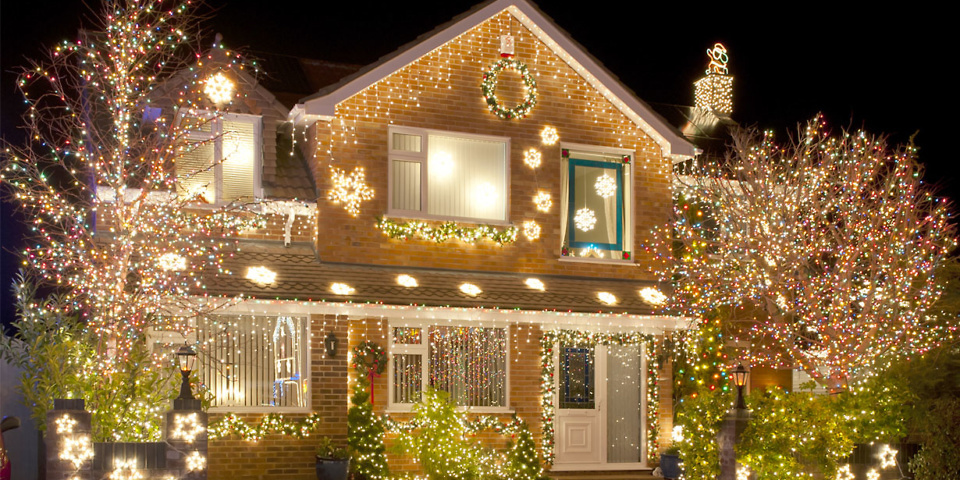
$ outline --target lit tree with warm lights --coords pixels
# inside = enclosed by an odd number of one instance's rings
[[[701,166],[689,176],[679,176],[681,199],[696,200],[678,202],[673,222],[660,251],[672,251],[664,276],[675,281],[675,308],[706,318],[707,313],[721,308],[730,312],[731,324],[726,327],[751,345],[745,359],[754,365],[801,368],[820,384],[833,389],[845,389],[850,378],[867,376],[883,362],[899,355],[925,352],[941,343],[944,333],[926,313],[942,292],[933,274],[955,243],[945,200],[937,197],[921,180],[922,170],[913,145],[890,148],[884,138],[860,132],[830,135],[820,118],[808,124],[796,143],[780,148],[769,133],[745,132],[735,136],[733,146],[723,164]],[[689,207],[702,204],[705,215],[690,215]]]
[[[193,316],[219,306],[219,301],[205,297],[202,272],[221,270],[221,259],[233,245],[226,238],[261,222],[237,203],[220,208],[193,208],[204,201],[204,188],[183,189],[193,179],[202,178],[215,167],[182,161],[215,140],[192,140],[189,130],[201,130],[241,97],[231,86],[246,67],[242,58],[218,45],[202,53],[192,33],[199,30],[191,1],[106,0],[90,29],[81,31],[76,41],[66,41],[52,49],[45,59],[23,69],[17,83],[27,107],[22,126],[28,137],[23,145],[3,143],[2,182],[29,222],[30,234],[23,255],[24,267],[45,287],[57,290],[80,315],[93,337],[98,376],[129,375],[129,359],[142,350],[146,329],[172,318]],[[92,405],[94,414],[110,405]]]

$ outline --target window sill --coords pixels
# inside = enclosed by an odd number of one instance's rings
[[[561,256],[558,260],[563,263],[580,263],[597,264],[618,265],[629,266],[627,265],[638,266],[633,260],[616,259],[575,257],[569,256]]]
[[[233,413],[242,414],[246,413],[263,414],[277,413],[292,414],[309,414],[313,411],[309,406],[301,407],[281,407],[259,406],[221,406],[219,407],[210,407],[207,413],[216,414],[228,414]]]
[[[418,212],[402,211],[388,211],[382,218],[397,221],[414,221],[444,223],[450,222],[460,224],[478,226],[487,225],[501,227],[509,227],[514,225],[508,220],[482,219],[477,218],[457,217],[448,217],[435,215],[423,214]]]
[[[514,414],[517,411],[513,408],[507,407],[458,407],[456,411],[478,414],[487,414],[510,415]],[[413,412],[412,405],[400,405],[394,404],[388,406],[386,410],[386,414],[409,413]]]

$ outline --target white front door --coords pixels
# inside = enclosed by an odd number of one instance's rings
[[[643,403],[646,396],[643,355],[640,345],[624,346],[619,345],[588,347],[569,345],[558,345],[555,361],[556,394],[555,417],[555,457],[554,470],[598,470],[642,468],[645,464],[645,410]]]

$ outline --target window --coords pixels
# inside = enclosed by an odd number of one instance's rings
[[[178,192],[182,194],[198,194],[203,203],[220,204],[236,201],[250,201],[260,196],[261,134],[261,117],[252,115],[226,114],[218,117],[206,112],[192,113],[181,117],[181,124],[187,131],[187,146],[184,153],[177,159]]]
[[[503,138],[403,128],[391,128],[389,135],[390,167],[390,211],[400,215],[486,221],[507,221],[508,189],[507,153],[509,143]]]
[[[304,408],[309,406],[309,377],[307,367],[309,344],[306,328],[308,322],[305,318],[291,316],[216,315],[198,319],[197,338],[200,381],[214,397],[211,406],[236,409],[261,410],[281,407]]]
[[[448,392],[451,400],[459,406],[485,408],[504,409],[508,406],[507,383],[507,330],[501,327],[443,326],[392,327],[392,363],[390,392],[391,402],[394,406],[408,405],[419,401],[421,393],[427,386]]]
[[[561,232],[563,243],[563,254],[572,256],[629,260],[632,238],[630,206],[632,185],[631,176],[631,154],[627,152],[618,153],[595,152],[563,148],[561,210],[563,217],[561,224]]]

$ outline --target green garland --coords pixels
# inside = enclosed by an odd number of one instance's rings
[[[367,379],[372,371],[376,375],[381,375],[387,368],[386,353],[382,347],[376,343],[364,341],[354,348],[352,357],[353,363],[353,367],[358,373],[360,378]],[[372,362],[368,363],[367,358],[372,356]]]
[[[505,435],[516,436],[526,428],[526,423],[515,415],[508,421],[502,421],[493,416],[480,416],[473,420],[469,421],[464,425],[467,432],[475,434],[485,430],[491,430],[498,434]],[[409,433],[422,426],[415,419],[407,422],[396,421],[388,416],[384,416],[384,424],[387,431],[394,432]]]
[[[510,58],[502,58],[483,74],[483,80],[481,86],[484,98],[491,112],[501,119],[523,118],[532,110],[536,103],[537,97],[537,83],[525,64]],[[526,99],[515,107],[508,109],[501,106],[496,96],[496,87],[500,72],[506,68],[511,68],[519,72],[526,87]]]
[[[542,447],[543,458],[549,463],[553,463],[555,443],[555,429],[554,425],[555,411],[554,403],[555,381],[555,368],[553,350],[558,344],[572,344],[593,347],[597,345],[628,345],[645,344],[647,369],[647,407],[648,459],[653,460],[658,457],[659,443],[659,391],[658,378],[659,362],[656,355],[657,339],[653,335],[634,333],[592,333],[568,330],[546,331],[541,340],[541,386],[542,432],[543,436]]]
[[[208,438],[212,440],[234,435],[240,436],[243,440],[256,442],[269,433],[292,436],[299,438],[309,437],[311,432],[317,429],[321,421],[321,414],[313,413],[301,420],[287,420],[282,414],[272,413],[264,416],[256,427],[252,427],[235,414],[232,413],[208,426]]]
[[[415,221],[401,223],[381,217],[374,226],[383,231],[385,235],[393,239],[405,240],[415,237],[441,243],[453,238],[471,244],[483,238],[487,238],[501,245],[515,242],[518,234],[518,228],[513,226],[502,229],[487,225],[483,225],[475,227],[466,227],[454,222],[445,222],[436,226],[431,226],[425,222]]]

